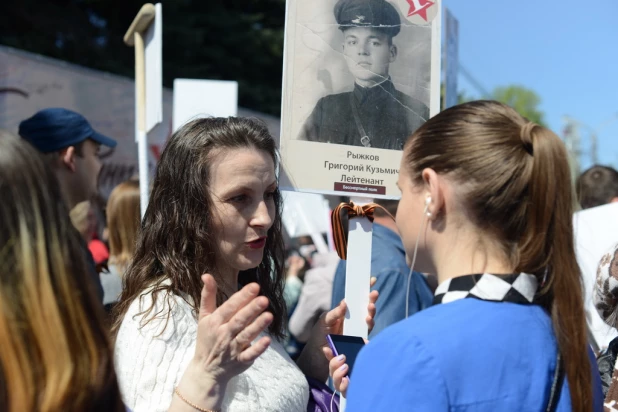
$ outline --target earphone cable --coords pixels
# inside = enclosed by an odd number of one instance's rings
[[[334,399],[336,395],[338,392],[339,391],[335,390],[332,395],[331,397],[330,406],[330,412],[333,412],[333,405]]]
[[[406,305],[405,318],[409,317],[409,297],[410,293],[411,279],[413,272],[414,267],[416,260],[418,247],[419,245],[421,233],[423,232],[425,221],[426,215],[427,217],[428,203],[424,210],[421,224],[421,228],[418,233],[412,260],[408,277],[407,282]]]

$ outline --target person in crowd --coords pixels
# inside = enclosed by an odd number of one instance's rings
[[[67,208],[61,198],[60,187],[51,170],[30,145],[0,130],[0,197],[11,201],[0,202],[0,244],[2,268],[0,277],[0,410],[10,412],[36,411],[47,412],[65,411],[122,412],[128,411],[122,401],[113,362],[111,341],[104,323],[104,313],[94,300],[79,235],[70,224]],[[216,284],[211,276],[202,276],[197,336],[192,357],[177,387],[179,393],[189,394],[204,405],[217,404],[222,396],[212,377],[222,380],[243,370],[265,351],[267,341],[263,339],[248,347],[239,347],[233,343],[240,337],[252,341],[268,324],[273,315],[262,312],[266,306],[264,297],[256,297],[260,287],[255,283],[249,284],[216,309]],[[180,398],[175,398],[167,412],[191,411],[195,409]]]
[[[138,237],[136,252],[125,276],[123,292],[116,308],[116,321],[114,325],[116,364],[121,388],[127,406],[135,412],[167,410],[171,402],[185,402],[199,410],[304,412],[308,408],[310,392],[307,377],[324,383],[328,375],[328,363],[323,354],[327,333],[341,333],[346,310],[345,303],[323,316],[317,324],[312,337],[295,363],[289,358],[279,340],[283,337],[286,310],[283,298],[284,264],[280,194],[275,173],[277,162],[276,143],[262,122],[244,118],[202,118],[187,123],[172,136],[162,154],[156,170],[149,202]],[[261,296],[249,308],[269,312],[258,317],[259,327],[252,331],[266,330],[255,343],[256,334],[242,333],[230,337],[228,343],[230,356],[253,347],[264,348],[262,355],[240,368],[232,368],[224,363],[205,380],[213,386],[211,393],[218,395],[216,403],[204,398],[204,393],[188,392],[177,386],[195,353],[202,279],[205,273],[216,284],[217,298],[209,309],[235,307],[258,295],[258,283]],[[205,333],[229,335],[238,331],[236,323],[256,318],[242,309],[232,320],[230,314],[220,313],[212,321],[229,321],[229,330],[211,326]],[[377,293],[370,294],[367,321],[371,328]]]
[[[91,199],[97,192],[98,177],[101,167],[101,162],[98,156],[100,146],[116,147],[116,141],[95,131],[83,116],[75,112],[61,108],[50,108],[39,111],[31,117],[21,122],[19,126],[19,135],[44,155],[60,185],[62,196],[71,211],[78,203]],[[85,242],[83,242],[84,253],[86,257],[90,274],[99,299],[103,299],[103,291],[95,264]]]
[[[314,267],[308,270],[305,274],[304,284],[296,307],[289,320],[288,328],[290,332],[299,342],[304,343],[310,339],[313,327],[322,314],[328,312],[331,308],[331,293],[335,271],[339,262],[339,258],[336,252],[318,253],[313,256]],[[381,302],[376,304],[378,311]]]
[[[595,165],[583,172],[577,180],[576,185],[578,199],[582,209],[587,209],[611,203],[618,202],[618,171],[611,167],[599,165]]]
[[[287,256],[285,264],[286,274],[284,285],[283,296],[287,310],[287,319],[291,318],[295,312],[304,286],[304,278],[309,265],[307,259],[301,255],[297,249],[289,249],[286,253]],[[288,321],[288,326],[285,331],[285,335],[282,342],[285,349],[291,359],[296,360],[302,351],[303,343],[300,342],[290,333]]]
[[[599,314],[606,324],[614,328],[618,328],[618,243],[612,250],[601,258],[597,272],[597,277],[593,293],[593,300],[596,308]],[[610,410],[618,410],[618,373],[616,361],[618,357],[618,338],[614,338],[609,344],[607,350],[601,353],[598,358],[598,365],[601,375],[606,406],[615,408]]]
[[[70,212],[71,221],[86,243],[89,251],[92,256],[97,272],[101,273],[106,265],[109,258],[109,250],[104,242],[99,239],[97,232],[97,218],[91,201],[85,201],[77,204]]]
[[[86,268],[81,239],[72,226],[67,209],[61,197],[61,190],[52,172],[33,148],[16,137],[0,132],[0,198],[4,199],[0,204],[0,260],[2,267],[0,276],[0,410],[11,412],[34,411],[125,411],[121,398],[112,359],[112,348],[103,319],[103,312],[95,301]]]
[[[101,272],[101,281],[104,292],[103,303],[109,312],[117,301],[122,290],[122,278],[132,259],[135,249],[136,241],[140,223],[140,201],[139,182],[135,180],[129,180],[120,184],[113,189],[109,197],[106,209],[108,234],[110,249],[110,256],[108,260],[107,271]]]
[[[286,259],[285,267],[286,269],[286,277],[284,287],[283,295],[288,312],[288,317],[293,312],[298,302],[303,286],[303,282],[304,276],[309,265],[306,259],[301,256],[296,250],[290,250]]]
[[[297,251],[300,256],[307,262],[307,267],[304,269],[310,269],[313,265],[313,255],[318,252],[316,246],[313,242],[311,236],[306,235],[298,238],[298,247]]]
[[[347,411],[446,411],[450,410],[507,411],[555,410],[560,411],[601,411],[603,397],[598,369],[587,340],[581,273],[576,259],[573,236],[573,196],[567,151],[558,136],[546,129],[525,119],[510,107],[494,101],[474,101],[447,109],[425,123],[406,143],[398,181],[402,194],[396,221],[406,251],[411,257],[418,246],[415,269],[437,275],[439,282],[433,306],[383,331],[363,348],[355,362],[352,379],[345,378],[345,360],[331,359],[330,369],[336,386],[348,394]]]
[[[91,208],[90,207],[90,201],[83,201],[74,206],[70,211],[69,214],[73,225],[80,234],[84,240],[84,241],[88,242],[92,236],[93,228],[89,216]]]
[[[408,317],[430,306],[433,299],[433,294],[424,275],[417,272],[411,272],[406,259],[406,251],[400,237],[398,229],[392,217],[396,215],[399,201],[391,200],[376,200],[375,202],[386,209],[387,213],[379,207],[375,209],[372,235],[371,276],[376,278],[374,289],[378,291],[381,297],[380,301],[376,305],[375,325],[369,338],[372,338],[389,326],[406,318],[406,310]],[[332,294],[331,307],[335,307],[345,298],[346,266],[346,260],[341,260],[337,267],[332,288]]]

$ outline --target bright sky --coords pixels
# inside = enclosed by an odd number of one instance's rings
[[[594,1],[574,0],[443,0],[444,4],[459,21],[460,50],[459,57],[461,63],[490,93],[495,86],[519,84],[535,91],[541,98],[541,108],[545,113],[545,120],[554,131],[563,136],[564,122],[563,117],[567,115],[598,131],[598,155],[600,163],[618,165],[618,23],[618,0],[598,0]],[[583,169],[590,166],[588,129],[580,127],[581,147],[585,154],[582,160]],[[460,74],[458,87],[469,96],[480,97],[480,93]]]

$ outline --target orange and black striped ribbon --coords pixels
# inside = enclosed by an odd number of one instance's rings
[[[346,260],[347,256],[347,238],[346,234],[347,230],[344,226],[341,215],[343,210],[346,212],[349,219],[357,217],[367,217],[372,223],[374,219],[374,212],[376,208],[380,208],[394,220],[395,218],[383,207],[375,203],[370,203],[360,206],[352,202],[348,203],[342,203],[337,206],[331,215],[332,231],[336,250],[339,256],[342,260]]]

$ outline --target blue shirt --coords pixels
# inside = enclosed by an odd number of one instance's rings
[[[347,412],[376,411],[425,411],[430,412],[451,411],[499,412],[544,411],[547,405],[556,365],[557,347],[550,317],[540,306],[500,302],[492,302],[469,298],[434,306],[390,327],[364,347],[355,363],[348,394]],[[603,397],[598,369],[591,354],[593,396],[595,401],[594,411],[602,411]],[[565,378],[556,411],[572,411],[567,380]]]
[[[374,223],[372,238],[371,276],[378,278],[373,288],[381,293],[376,305],[375,325],[368,338],[372,338],[385,328],[405,318],[405,306],[407,287],[407,282],[410,269],[406,264],[405,250],[399,235],[384,226]],[[409,305],[409,316],[430,306],[433,300],[433,295],[423,275],[417,272],[413,272],[410,284]],[[336,270],[333,286],[332,299],[332,307],[337,306],[345,296],[346,262],[342,260]]]

